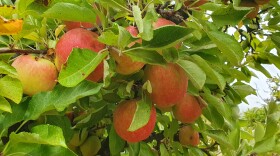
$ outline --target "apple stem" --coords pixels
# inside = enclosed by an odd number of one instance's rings
[[[26,49],[6,49],[8,48],[1,49],[0,47],[0,54],[14,53],[27,54],[31,54],[29,53],[35,54],[33,53],[38,54],[46,54],[48,50],[40,50]]]

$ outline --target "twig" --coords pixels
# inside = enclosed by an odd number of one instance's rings
[[[46,54],[48,50],[39,50],[25,49],[8,49],[4,48],[6,49],[0,49],[0,54],[14,53],[27,54]]]

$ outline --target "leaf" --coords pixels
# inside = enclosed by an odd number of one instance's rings
[[[7,112],[12,113],[11,105],[10,104],[4,97],[0,96],[0,110]]]
[[[5,74],[15,78],[18,76],[16,69],[11,66],[8,64],[2,61],[0,61],[0,74]]]
[[[279,70],[280,68],[280,57],[277,56],[270,53],[268,55],[268,59],[270,63],[275,65]]]
[[[225,57],[234,65],[240,65],[241,62],[244,56],[242,48],[240,44],[232,37],[222,32],[216,31],[211,31],[207,33],[210,39],[214,42]]]
[[[229,134],[229,140],[230,140],[232,145],[233,145],[235,150],[238,150],[240,143],[240,127],[238,126],[239,127],[234,127],[234,128]]]
[[[189,79],[193,84],[196,88],[200,89],[204,86],[206,79],[206,75],[204,71],[196,64],[190,61],[186,60],[180,60],[176,63],[184,69]]]
[[[151,114],[151,110],[152,102],[147,99],[143,99],[139,101],[138,100],[136,110],[131,123],[129,129],[128,127],[128,131],[135,131],[144,126],[147,124],[150,118]]]
[[[148,49],[163,49],[172,47],[179,43],[181,41],[182,41],[190,35],[192,31],[192,29],[188,29],[184,27],[180,26],[163,26],[165,27],[161,27],[155,30],[154,31],[153,37],[151,40],[147,41],[143,40],[142,44],[143,48]],[[174,35],[175,34],[177,35]]]
[[[102,33],[98,38],[98,42],[99,41],[107,45],[116,46],[118,46],[118,44],[120,37],[112,31],[110,30],[103,32]]]
[[[59,75],[58,80],[60,84],[67,87],[71,87],[75,86],[87,77],[102,61],[108,54],[108,52],[106,52],[96,53],[90,50],[86,49],[82,49],[74,48],[69,57],[67,63],[67,65],[63,67]]]
[[[276,135],[274,135],[271,137],[256,143],[252,151],[250,152],[261,153],[266,153],[272,150],[276,144]]]
[[[118,38],[118,47],[121,49],[123,49],[132,42],[134,38],[132,36],[126,29],[120,26],[118,26],[119,33]],[[109,39],[103,38],[107,40]]]
[[[154,51],[147,50],[139,48],[133,48],[135,49],[130,49],[123,52],[123,53],[127,55],[134,61],[142,62],[155,65],[162,65],[166,64],[166,61],[164,59],[158,52]]]
[[[170,156],[169,153],[164,144],[161,143],[160,146],[160,152],[161,156]]]
[[[96,94],[100,91],[102,84],[95,83],[87,81],[83,81],[83,82],[74,87],[70,88],[66,88],[60,85],[58,85],[52,90],[54,91],[45,92],[34,95],[31,100],[30,100],[28,109],[26,113],[26,120],[34,120],[38,118],[44,112],[56,109],[58,111],[62,111],[71,104],[75,102],[77,100],[83,97]]]
[[[140,142],[140,149],[139,156],[154,156],[154,154],[150,147],[147,143],[143,142]]]
[[[229,138],[228,138],[226,133],[224,131],[220,130],[209,130],[201,133],[205,133],[203,134],[207,135],[215,140],[220,144],[225,147],[232,149],[234,149],[234,148],[230,141],[229,142]]]
[[[144,29],[143,26],[143,21],[140,8],[136,5],[133,5],[132,8],[134,20],[135,20],[139,33],[142,33]]]
[[[273,33],[271,36],[271,39],[275,45],[276,46],[279,48],[280,48],[280,32],[275,32],[277,33]]]
[[[228,5],[225,7],[219,7],[219,9],[215,10],[211,15],[212,18],[214,23],[218,26],[231,25],[237,25],[243,18],[251,9],[246,8],[242,7],[233,7],[233,5]]]
[[[144,18],[143,21],[143,32],[141,33],[140,34],[143,40],[150,41],[153,37],[154,32],[153,29],[152,23],[156,21],[157,17],[157,13],[155,11],[153,3],[149,3],[151,4],[149,5]]]
[[[2,78],[0,78],[0,88],[1,88],[0,92],[0,96],[3,96],[7,98],[12,100],[13,101],[18,104],[21,101],[23,92],[22,85],[20,81],[18,79],[10,77],[11,76],[5,76]]]
[[[264,127],[261,123],[257,122],[255,128],[254,136],[255,138],[256,143],[257,142],[261,141],[264,136],[265,132],[265,128]]]
[[[178,52],[175,48],[171,47],[173,48],[164,49],[162,53],[163,56],[165,60],[167,60],[169,62],[176,62],[179,58],[179,53]]]
[[[200,57],[201,56],[196,55],[192,55],[192,57],[198,65],[199,67],[203,69],[203,70],[209,78],[210,78],[218,85],[221,90],[224,90],[226,83],[226,82],[223,76],[214,70],[207,62],[207,61]]]
[[[50,8],[46,11],[44,12],[42,16],[49,18],[53,18],[68,21],[75,21],[88,22],[95,23],[96,21],[96,15],[93,9],[88,8],[84,6],[80,6],[76,4],[71,3],[59,2],[55,4]]]
[[[23,20],[19,19],[11,20],[7,20],[0,16],[0,35],[15,35],[21,32],[23,25]]]
[[[122,150],[123,152],[123,148],[125,147],[125,141],[120,138],[115,131],[114,127],[112,125],[111,128],[109,135],[109,146],[110,152],[112,155],[116,155],[120,153]]]
[[[17,0],[15,4],[17,9],[20,13],[24,13],[29,5],[35,1],[36,0],[19,0],[18,2]]]
[[[4,153],[4,155],[15,155],[18,153],[20,153],[28,155],[39,155],[43,156],[52,155],[62,155],[66,154],[70,156],[75,156],[75,154],[68,149],[64,139],[63,136],[62,130],[58,127],[50,125],[38,125],[40,126],[36,126],[31,129],[31,133],[25,132],[21,132],[17,134],[13,132],[10,136],[10,141],[8,145],[7,149]]]
[[[0,6],[0,16],[7,17],[12,17],[12,15],[16,13],[16,11],[15,7],[6,5],[2,6]]]

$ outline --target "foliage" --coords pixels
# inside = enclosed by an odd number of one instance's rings
[[[249,19],[245,16],[255,8],[239,6],[240,0],[224,1],[209,1],[198,7],[186,6],[183,0],[175,0],[171,2],[167,0],[29,0],[0,0],[0,117],[1,155],[81,155],[81,150],[69,144],[75,132],[79,132],[80,137],[84,130],[88,132],[88,137],[97,135],[101,142],[101,147],[98,154],[103,155],[213,155],[219,154],[232,156],[276,153],[280,154],[279,126],[280,110],[276,102],[269,102],[268,107],[263,111],[257,111],[262,115],[257,118],[250,113],[244,119],[239,116],[238,105],[242,102],[247,102],[245,96],[256,93],[248,83],[252,77],[256,75],[252,69],[259,71],[271,78],[270,73],[261,65],[266,64],[273,64],[280,69],[280,6],[278,0],[271,0],[266,4],[259,6],[260,10],[257,17]],[[157,123],[153,133],[146,140],[136,143],[128,143],[120,138],[112,125],[113,112],[120,102],[129,99],[143,99],[144,103],[150,104],[147,94],[152,92],[151,84],[145,80],[143,69],[131,75],[122,75],[115,72],[116,64],[108,51],[113,49],[127,55],[135,61],[143,62],[149,65],[165,65],[170,62],[178,64],[189,78],[188,92],[198,97],[203,107],[203,113],[200,118],[190,125],[200,133],[200,144],[196,147],[180,145],[178,138],[178,129],[186,124],[177,121],[171,113],[157,109]],[[59,84],[51,91],[43,92],[30,96],[24,95],[16,70],[10,65],[18,54],[33,53],[53,61],[56,43],[65,32],[63,21],[73,21],[88,22],[94,25],[89,30],[94,31],[99,34],[99,41],[106,44],[106,48],[97,54],[89,53],[87,49],[74,49],[69,58],[67,66],[60,71],[58,79]],[[91,73],[103,59],[104,65],[104,76],[102,81],[96,82],[87,81],[82,73]],[[147,123],[147,118],[141,116],[149,116],[149,111],[144,110],[148,108],[144,106],[138,108],[131,125],[138,128]],[[162,16],[178,25],[163,27],[153,30],[152,23]],[[124,29],[129,25],[137,26],[139,33],[137,37],[133,37]],[[143,44],[127,45],[140,38]],[[279,87],[275,91],[275,97],[278,98]],[[256,122],[252,122],[251,118],[255,118]],[[96,22],[99,17],[100,23]]]

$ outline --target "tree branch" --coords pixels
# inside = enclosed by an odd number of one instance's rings
[[[14,53],[27,54],[46,54],[48,50],[39,50],[25,49],[10,49],[4,48],[6,49],[0,49],[0,54]]]

